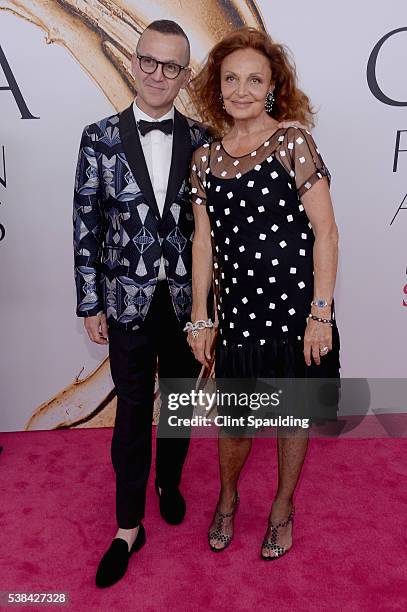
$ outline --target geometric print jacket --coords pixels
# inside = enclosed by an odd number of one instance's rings
[[[163,254],[167,280],[175,313],[182,326],[190,317],[192,301],[192,241],[194,228],[189,179],[190,162],[193,151],[209,140],[209,134],[203,125],[183,115],[175,109],[172,157],[166,197],[162,217],[158,208],[141,145],[132,106],[122,112],[85,127],[81,141],[74,186],[73,218],[74,267],[77,298],[76,314],[80,317],[94,316],[101,311],[105,313],[109,324],[131,330],[139,329],[146,317],[157,282],[160,260]]]

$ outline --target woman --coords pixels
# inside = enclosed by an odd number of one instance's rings
[[[195,222],[193,249],[193,297],[192,322],[206,320],[208,326],[198,325],[188,333],[188,341],[197,359],[208,366],[214,336],[206,306],[214,267],[218,323],[215,369],[216,378],[261,377],[339,378],[339,337],[333,313],[333,294],[337,267],[338,235],[329,192],[330,175],[308,130],[296,127],[280,128],[281,122],[295,119],[310,127],[314,124],[309,99],[297,86],[295,70],[284,47],[273,42],[266,33],[249,28],[244,28],[228,35],[212,49],[204,67],[191,84],[191,96],[203,120],[214,128],[215,140],[196,151],[192,159],[191,175]],[[287,436],[281,428],[278,432],[279,481],[261,551],[262,559],[271,560],[283,556],[292,547],[293,496],[307,449],[308,436],[305,430],[297,427]],[[251,436],[233,437],[222,431],[219,440],[221,484],[219,500],[209,532],[209,545],[214,552],[224,550],[232,541],[234,516],[239,500],[237,489],[238,479],[251,447]]]

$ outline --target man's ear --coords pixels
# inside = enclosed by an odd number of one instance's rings
[[[181,85],[181,89],[185,89],[191,80],[192,72],[191,68],[188,68],[184,70],[183,80],[183,84]]]
[[[138,62],[137,54],[135,53],[134,52],[131,58],[131,71],[133,76],[135,76],[135,72],[136,62]]]

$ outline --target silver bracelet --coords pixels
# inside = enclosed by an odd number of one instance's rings
[[[309,313],[307,319],[311,319],[322,323],[330,324],[331,327],[333,327],[333,319],[323,318],[317,316],[312,314],[313,313]]]
[[[190,321],[191,322],[187,322],[183,330],[185,332],[192,332],[192,336],[195,337],[198,335],[200,329],[209,328],[213,328],[213,323],[210,318],[206,321],[207,320],[198,320],[194,323]]]

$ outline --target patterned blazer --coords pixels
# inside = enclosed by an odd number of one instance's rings
[[[75,278],[77,294],[77,315],[81,317],[92,316],[104,310],[110,325],[125,325],[127,329],[138,329],[145,318],[156,286],[161,256],[163,255],[169,289],[177,318],[182,325],[190,316],[192,297],[191,278],[192,272],[191,251],[194,226],[189,183],[189,169],[192,152],[210,138],[203,125],[175,111],[172,157],[167,191],[162,217],[159,212],[141,145],[132,106],[126,110],[88,126],[83,130],[75,178],[73,219]]]

